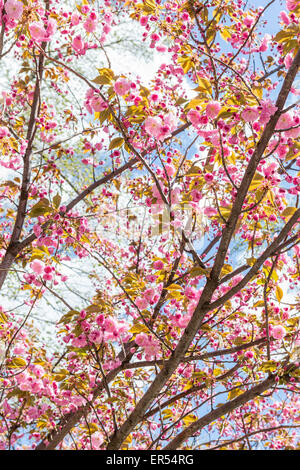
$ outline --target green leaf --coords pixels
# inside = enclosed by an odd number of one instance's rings
[[[237,388],[232,390],[228,393],[228,399],[231,400],[235,398],[243,393],[244,393],[242,389]]]
[[[84,310],[88,313],[93,313],[102,312],[104,308],[99,305],[93,304],[88,307]],[[104,302],[103,303],[105,306]]]
[[[257,172],[256,172],[254,176],[250,185],[249,190],[251,191],[259,187],[264,180],[264,176]]]
[[[175,105],[177,107],[178,107],[186,103],[187,101],[187,99],[182,98],[184,97],[179,97],[176,102]]]
[[[3,324],[7,322],[8,320],[8,318],[5,313],[0,311],[0,324]]]
[[[193,67],[193,62],[190,57],[186,56],[184,57],[180,57],[178,60],[178,61],[182,68],[185,74],[186,73]]]
[[[299,44],[297,39],[291,39],[293,40],[288,40],[285,44],[283,50],[284,55],[285,55],[293,49],[298,48]]]
[[[193,176],[197,176],[199,179],[199,176],[202,172],[201,168],[198,166],[194,165],[187,171],[186,176],[192,177]],[[204,182],[204,179],[203,180]]]
[[[52,211],[52,209],[50,206],[49,200],[45,198],[43,198],[30,209],[29,215],[32,219],[33,218],[44,215]]]
[[[99,119],[100,123],[103,124],[106,120],[110,120],[111,118],[111,113],[109,109],[109,108],[106,109],[100,112],[96,112],[95,115],[95,119]]]
[[[199,98],[195,98],[193,99],[187,104],[185,108],[186,110],[191,109],[193,109],[197,107],[197,106],[201,106],[203,104],[203,100]]]
[[[182,287],[179,285],[175,284],[171,284],[171,285],[165,288],[166,290],[171,291],[177,290],[181,291]]]
[[[255,264],[256,260],[256,258],[254,257],[249,257],[251,258],[246,258],[246,261],[247,265],[252,266]]]
[[[210,81],[204,78],[199,78],[198,82],[198,86],[196,89],[196,90],[207,94],[207,93],[210,94],[212,93],[212,87]]]
[[[290,39],[294,36],[294,32],[293,32],[290,30],[282,30],[277,33],[274,39],[276,40],[274,41],[280,42],[278,43],[284,42],[289,39]]]
[[[115,138],[110,142],[109,149],[110,150],[121,147],[123,145],[124,141],[124,139],[122,138],[119,137]]]
[[[254,86],[253,85],[252,90],[255,95],[256,96],[260,99],[262,99],[263,95],[263,90],[262,86]]]
[[[53,204],[56,209],[58,209],[60,205],[61,201],[61,196],[58,194],[56,194],[53,198]]]
[[[162,411],[162,413],[164,417],[164,419],[168,419],[172,418],[174,414],[172,410],[170,409],[166,409]]]
[[[93,80],[92,81],[97,84],[102,85],[109,85],[114,77],[114,74],[112,70],[107,68],[101,68],[103,69],[98,69],[99,75]]]
[[[144,324],[140,323],[136,323],[129,331],[133,334],[137,334],[142,332],[147,333],[150,331],[148,329]]]
[[[240,336],[236,337],[233,341],[234,345],[238,346],[242,346],[240,345],[247,343],[247,340],[244,340],[243,337]]]
[[[263,363],[262,364],[260,369],[264,372],[272,372],[276,370],[278,366],[277,363],[277,362],[271,360]]]
[[[203,325],[201,325],[200,330],[205,331],[211,331],[211,327],[209,325],[205,324]]]
[[[59,321],[58,324],[62,323],[64,324],[68,323],[72,320],[75,315],[79,315],[79,312],[75,310],[70,310],[67,314],[63,315]]]
[[[197,417],[195,415],[191,414],[188,415],[183,418],[183,423],[187,426],[196,421],[197,421]]]
[[[93,423],[88,423],[88,425],[80,425],[80,427],[84,430],[89,434],[89,433],[92,434],[98,431],[99,430],[99,426],[98,428],[97,424]]]
[[[215,28],[211,27],[213,28],[211,28],[207,31],[206,38],[208,45],[212,45],[213,41],[214,41],[216,36],[216,32]]]
[[[148,15],[150,14],[154,14],[159,6],[159,5],[154,2],[155,1],[149,0],[144,0],[143,3],[136,5],[141,7],[144,13],[145,13]]]
[[[220,207],[219,209],[222,216],[226,219],[230,216],[231,212],[231,207],[227,208],[228,207]]]
[[[110,84],[111,80],[111,79],[103,75],[104,76],[100,76],[100,75],[98,76],[94,79],[92,81],[97,84],[102,85],[106,85]]]
[[[27,366],[27,362],[22,358],[20,357],[16,357],[18,358],[13,358],[12,360],[8,360],[7,367],[12,368],[26,367]]]
[[[192,278],[197,277],[202,275],[207,276],[209,275],[210,270],[205,270],[207,269],[202,268],[199,266],[194,266],[191,271],[189,275],[191,279]]]
[[[281,217],[290,217],[296,212],[297,208],[295,207],[288,207],[281,213]]]
[[[221,275],[222,277],[232,272],[233,270],[232,266],[228,264],[225,263],[222,268],[221,273]]]
[[[283,296],[283,292],[281,288],[278,286],[276,286],[276,299],[280,302]]]
[[[54,378],[55,381],[60,382],[64,380],[69,374],[68,370],[64,369],[60,369],[62,370],[57,371],[57,373],[55,373]]]
[[[222,28],[220,32],[220,35],[223,40],[227,42],[227,40],[231,37],[231,33],[226,28]]]

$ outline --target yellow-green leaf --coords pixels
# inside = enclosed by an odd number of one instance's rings
[[[278,286],[276,286],[276,297],[279,302],[280,302],[283,296],[283,292],[281,288]]]
[[[58,209],[60,205],[61,201],[61,196],[58,194],[56,194],[53,198],[53,204],[56,209]]]
[[[44,215],[48,213],[52,210],[49,204],[49,200],[45,198],[43,198],[32,207],[29,213],[29,215],[32,219],[33,218]]]
[[[282,217],[290,217],[296,212],[297,208],[295,207],[287,207],[281,214]]]
[[[197,417],[195,415],[192,414],[185,416],[183,419],[184,424],[187,426],[196,421],[197,421]]]
[[[231,273],[233,270],[232,266],[228,264],[224,264],[222,269],[221,271],[221,275],[222,277],[226,275],[227,274]]]
[[[110,150],[121,147],[123,145],[124,141],[124,139],[119,137],[118,137],[114,139],[110,142],[109,148]]]
[[[146,333],[149,332],[148,328],[142,323],[136,323],[129,331],[133,334],[137,334],[142,332]]]
[[[228,399],[231,400],[235,398],[243,393],[243,390],[242,390],[238,388],[231,390],[228,395]]]
[[[211,94],[212,92],[212,87],[210,81],[204,78],[199,78],[198,82],[198,86],[196,89],[197,91],[201,91],[202,92]]]
[[[194,266],[191,271],[190,273],[190,277],[192,278],[197,277],[203,275],[208,276],[208,275],[210,271],[211,270],[207,270],[199,266]]]
[[[250,185],[249,190],[251,191],[259,187],[264,180],[264,176],[257,172],[256,172]]]
[[[224,41],[227,41],[231,36],[230,31],[229,33],[228,29],[224,28],[222,28],[220,32],[220,35]]]
[[[24,359],[20,357],[16,357],[11,360],[8,361],[7,366],[7,367],[12,368],[26,367],[27,363]]]
[[[113,78],[114,78],[114,74],[112,70],[107,68],[101,68],[103,69],[98,69],[99,75],[92,81],[95,83],[101,85],[106,85],[110,84]]]

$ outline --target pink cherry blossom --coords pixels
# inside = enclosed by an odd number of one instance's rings
[[[30,265],[31,269],[37,274],[39,275],[42,274],[45,266],[43,262],[41,260],[35,259],[37,260],[32,261]]]
[[[145,290],[144,295],[149,302],[153,301],[155,299],[156,295],[155,289],[151,288],[149,288]]]
[[[204,210],[204,214],[209,217],[213,216],[218,214],[218,212],[215,208],[211,207],[206,207]]]
[[[172,165],[166,164],[165,167],[166,171],[168,176],[171,177],[176,173],[176,170],[174,166]]]
[[[202,193],[198,190],[195,190],[195,189],[191,191],[191,196],[193,201],[195,202],[199,202],[202,198],[203,197]]]
[[[45,40],[48,41],[51,39],[51,38],[55,33],[57,29],[57,25],[56,21],[52,18],[51,18],[45,22],[46,27],[46,33]]]
[[[114,89],[118,95],[122,96],[126,95],[129,91],[131,86],[131,82],[128,80],[124,78],[121,78],[117,80],[114,85]]]
[[[296,138],[300,136],[300,128],[299,124],[298,119],[294,117],[294,118],[291,124],[293,125],[291,126],[295,128],[290,129],[285,132],[285,135],[288,137]]]
[[[157,199],[157,200],[161,200],[161,195],[158,188],[156,184],[153,184],[152,189],[152,191],[153,197]]]
[[[144,348],[146,360],[150,360],[157,355],[160,351],[160,346],[158,341],[154,338],[144,333],[140,333],[136,336],[135,340],[138,345]]]
[[[257,120],[259,116],[259,112],[257,108],[258,107],[250,107],[248,106],[242,111],[241,116],[246,122],[253,122]]]
[[[285,337],[286,333],[286,332],[285,328],[281,325],[276,325],[278,326],[273,327],[271,332],[272,336],[276,339],[281,340]]]
[[[153,137],[157,139],[162,141],[171,136],[172,132],[176,129],[177,123],[177,118],[173,112],[169,112],[163,116],[148,117],[145,121],[145,129],[148,134]]]
[[[2,139],[10,134],[9,133],[9,132],[7,128],[5,127],[0,127],[0,139]]]
[[[199,125],[201,122],[201,116],[199,112],[195,110],[190,110],[187,114],[187,116],[191,123],[195,126]]]
[[[72,44],[73,49],[77,52],[81,52],[84,48],[84,44],[80,34],[73,39]]]
[[[222,107],[220,103],[217,101],[212,101],[206,105],[206,114],[210,119],[214,119],[219,113]]]
[[[85,105],[89,113],[97,112],[101,112],[102,111],[108,107],[108,105],[99,94],[98,94],[92,89],[88,89],[86,93],[86,96]]]
[[[148,117],[145,121],[145,129],[148,134],[153,137],[157,138],[160,136],[161,132],[162,123],[159,117]]]
[[[293,61],[293,56],[290,52],[289,54],[287,54],[284,60],[284,64],[286,68],[290,68],[291,65]]]
[[[286,129],[292,126],[292,121],[293,121],[290,113],[283,113],[279,118],[276,127],[276,129]]]
[[[53,274],[49,272],[45,272],[43,275],[43,280],[47,281],[51,281],[53,278]]]
[[[97,431],[92,434],[91,439],[93,449],[97,450],[98,449],[100,448],[104,440],[104,438],[101,432]]]
[[[205,181],[209,183],[213,181],[214,177],[213,174],[210,173],[206,173],[204,176]]]
[[[176,115],[171,111],[170,112],[165,114],[163,117],[164,126],[165,125],[167,125],[169,128],[171,134],[177,127],[178,121],[178,120]]]
[[[18,20],[22,16],[23,10],[23,5],[21,1],[15,0],[7,0],[5,4],[5,10],[9,18],[12,19]]]
[[[192,286],[187,286],[185,290],[185,294],[189,299],[193,300],[198,299],[200,295],[200,291],[196,289],[196,288]]]
[[[287,11],[281,11],[280,13],[280,17],[283,22],[287,25],[291,24],[290,23],[290,19],[287,13],[285,12]]]
[[[80,21],[79,18],[79,17],[77,13],[72,13],[71,18],[71,22],[72,26],[74,26],[78,25]]]
[[[100,344],[102,342],[103,338],[103,333],[99,330],[94,330],[90,332],[88,337],[90,342],[97,344]],[[84,343],[83,338],[82,341],[79,341],[83,344]]]
[[[246,17],[243,21],[243,22],[247,28],[251,28],[251,26],[252,26],[254,22],[254,18],[250,17]]]
[[[164,263],[160,260],[156,260],[153,264],[154,269],[161,270],[163,269],[164,265]]]
[[[135,302],[139,309],[145,309],[149,306],[149,302],[147,298],[143,297],[138,297]]]
[[[268,178],[274,174],[278,167],[278,164],[274,162],[267,166],[269,167],[264,168],[263,172],[265,177]]]
[[[84,15],[88,14],[90,10],[90,6],[86,4],[84,5],[82,5],[81,8],[81,13]]]
[[[300,5],[299,0],[286,0],[286,5],[287,9],[291,11],[295,9]]]
[[[108,105],[107,104],[99,95],[94,95],[92,99],[91,100],[91,105],[94,111],[96,112],[100,112],[107,108]]]
[[[89,18],[84,22],[83,26],[87,33],[92,33],[96,30],[97,26],[97,22],[93,20],[90,18]]]
[[[140,23],[142,26],[146,26],[148,22],[148,17],[146,16],[142,16],[140,19]]]
[[[271,116],[274,115],[277,110],[277,107],[272,103],[273,102],[269,99],[265,100],[262,100],[258,109],[260,109],[260,117],[259,121],[261,124],[265,124],[269,121]]]
[[[272,37],[268,34],[267,33],[264,37],[258,50],[260,52],[264,52],[268,50],[266,49],[268,49],[271,38]]]
[[[44,24],[43,22],[39,21],[32,22],[29,26],[29,31],[32,38],[38,42],[49,42],[56,30],[56,21],[51,18]]]

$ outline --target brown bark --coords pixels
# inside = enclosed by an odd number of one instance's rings
[[[264,392],[274,385],[276,381],[276,376],[271,375],[261,383],[253,387],[236,398],[220,406],[196,421],[189,426],[176,436],[163,450],[169,450],[178,449],[181,444],[187,439],[192,436],[198,431],[212,422],[221,417],[241,406]]]

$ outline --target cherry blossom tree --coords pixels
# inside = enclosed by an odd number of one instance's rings
[[[1,298],[0,321],[0,449],[152,450],[169,449],[295,449],[299,447],[299,310],[299,262],[300,124],[297,82],[300,63],[300,0],[271,0],[263,6],[241,0],[147,0],[62,2],[58,0],[0,0],[0,56],[3,73],[0,109],[1,188],[0,193],[0,278]],[[132,43],[117,39],[128,29],[135,29],[139,49],[153,57],[152,76],[133,70],[129,60],[126,70],[118,71],[118,59]],[[56,324],[44,342],[43,331],[51,313]]]

